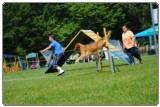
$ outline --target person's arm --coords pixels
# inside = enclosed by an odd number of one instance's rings
[[[123,47],[122,47],[124,51],[125,47],[123,42]]]
[[[134,46],[137,47],[138,47],[138,42],[137,44],[136,40],[134,40]]]
[[[132,31],[130,31],[130,35],[133,45],[134,47],[135,45],[134,35]]]
[[[123,37],[123,33],[122,35],[122,40],[123,46],[122,44],[123,51],[125,49],[124,42],[125,42]]]
[[[42,53],[52,48],[50,47],[52,46],[49,46],[44,49],[40,51]]]
[[[125,50],[125,46],[123,41],[123,47],[122,45],[123,51]]]
[[[62,47],[63,52],[65,48]]]

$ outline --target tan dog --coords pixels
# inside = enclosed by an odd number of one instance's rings
[[[76,62],[80,62],[78,61],[81,60],[85,57],[86,57],[91,54],[95,52],[99,49],[103,48],[104,47],[108,48],[108,46],[106,46],[106,42],[105,37],[104,37],[100,39],[94,43],[90,45],[84,45],[80,43],[76,43],[74,50],[76,51],[80,51],[80,55],[81,53],[80,57],[76,60]],[[111,33],[111,31],[109,31],[107,35],[108,38],[107,39],[110,37]]]

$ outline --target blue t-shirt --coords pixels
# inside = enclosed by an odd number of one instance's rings
[[[53,53],[58,54],[59,54],[63,53],[62,46],[61,46],[59,42],[58,44],[58,42],[54,40],[50,45],[52,47]]]

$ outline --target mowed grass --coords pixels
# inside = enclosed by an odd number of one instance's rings
[[[108,61],[103,61],[103,72],[97,72],[95,66],[95,62],[74,64],[72,65],[64,65],[63,67],[66,71],[64,75],[59,77],[58,78],[57,73],[44,74],[45,68],[40,69],[21,72],[17,72],[3,73],[3,98],[2,100],[4,105],[157,105],[158,103],[158,65],[156,62],[156,56],[152,56],[144,55],[143,58],[143,64],[127,65],[116,58],[115,63],[117,72],[115,73],[110,72],[110,69]]]

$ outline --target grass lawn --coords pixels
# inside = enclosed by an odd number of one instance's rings
[[[85,63],[81,63],[69,65],[65,65],[62,67],[66,70],[65,74],[59,77],[58,78],[57,73],[44,74],[45,68],[21,72],[17,72],[3,73],[3,85],[2,89],[3,89],[2,101],[4,105],[158,105],[158,69],[156,61],[156,56],[143,55],[143,64],[127,65],[116,58],[115,63],[118,72],[114,73],[110,72],[110,69],[108,61],[103,61],[103,72],[97,72],[95,66],[95,62]]]

